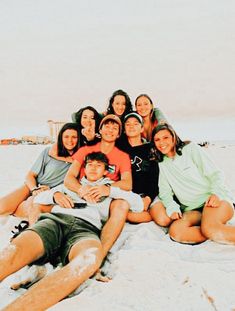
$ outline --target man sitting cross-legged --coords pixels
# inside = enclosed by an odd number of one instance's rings
[[[152,145],[141,137],[141,135],[144,129],[143,124],[144,126],[143,120],[141,116],[135,112],[131,112],[125,116],[124,121],[124,125],[125,133],[119,141],[117,146],[122,150],[129,154],[131,160],[132,172],[132,176],[133,186],[132,191],[140,195],[143,199],[145,204],[144,211],[140,213],[136,213],[132,211],[128,212],[127,220],[132,223],[148,222],[152,220],[150,206],[151,202],[155,199],[158,194],[158,179],[159,171],[158,164],[155,159],[152,150]]]
[[[46,277],[30,288],[27,292],[5,308],[5,310],[44,310],[61,300],[73,291],[82,283],[96,272],[100,265],[103,259],[103,255],[101,242],[99,238],[102,223],[108,219],[111,197],[105,197],[100,199],[100,203],[88,203],[80,199],[77,208],[71,209],[67,209],[59,207],[54,207],[55,213],[50,213],[42,214],[37,223],[13,239],[10,245],[0,253],[0,279],[2,280],[6,277],[29,263],[41,264],[56,259],[59,255],[64,267]],[[108,162],[107,156],[100,152],[94,152],[86,156],[84,170],[85,176],[81,183],[89,186],[106,184],[109,180],[103,176],[107,174]],[[107,196],[110,194],[114,197],[127,193],[129,195],[136,195],[131,192],[122,191],[118,188],[108,186]],[[79,200],[78,196],[74,193],[74,198]]]

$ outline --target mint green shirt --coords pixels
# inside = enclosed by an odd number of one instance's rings
[[[159,163],[160,174],[159,177],[159,198],[163,203],[166,209],[167,214],[170,218],[173,212],[187,211],[195,209],[203,206],[209,196],[213,194],[217,195],[220,199],[229,201],[231,204],[233,201],[233,197],[224,184],[224,178],[222,173],[215,165],[203,149],[199,146],[191,142],[187,145],[183,147],[181,157],[177,153],[174,158],[169,158],[165,156],[162,162]],[[180,203],[180,206],[173,198],[174,193]]]

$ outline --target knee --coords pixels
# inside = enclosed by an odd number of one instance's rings
[[[182,233],[181,235],[182,229],[177,222],[178,221],[174,221],[171,225],[169,229],[169,235],[171,238],[172,239],[177,242],[182,242]]]
[[[100,266],[103,260],[102,251],[101,247],[91,247],[80,253],[71,260],[70,264],[73,268],[73,271],[77,272],[76,271],[80,274],[84,273],[88,273],[90,276],[96,272]]]
[[[8,213],[8,208],[6,203],[4,199],[2,199],[4,198],[0,199],[0,215],[9,214],[11,213],[9,211]]]
[[[214,241],[218,241],[221,240],[222,237],[219,228],[220,227],[219,224],[208,224],[204,222],[201,225],[201,232],[206,238]]]
[[[111,203],[110,210],[111,215],[114,214],[120,215],[124,215],[127,216],[129,209],[130,206],[129,205],[127,201],[120,199],[116,200],[115,200]]]
[[[164,215],[160,215],[157,217],[152,217],[153,219],[156,223],[157,224],[160,226],[164,227],[168,227],[171,223],[172,222],[170,218],[169,218]]]
[[[164,212],[158,211],[157,207],[155,206],[154,206],[150,208],[150,214],[154,222],[158,225],[164,227],[168,227],[171,223],[172,222],[171,218],[168,217],[165,211],[165,207],[164,210]]]

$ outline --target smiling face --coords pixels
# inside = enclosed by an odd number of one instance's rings
[[[140,96],[136,102],[136,109],[137,113],[141,115],[144,118],[151,115],[153,108],[153,107],[150,101],[147,97],[143,96]]]
[[[72,129],[68,129],[64,131],[62,135],[62,140],[63,146],[69,151],[67,152],[72,152],[73,150],[76,146],[78,142],[78,138],[77,131]]]
[[[160,151],[163,154],[169,157],[174,157],[176,152],[175,149],[175,140],[171,133],[167,129],[163,129],[156,133],[154,137],[154,142],[156,149]]]
[[[95,123],[94,112],[88,109],[86,109],[82,112],[81,121],[81,126],[84,128],[88,127],[92,127],[95,128]]]
[[[141,134],[143,130],[143,128],[140,122],[134,117],[129,117],[125,123],[125,132],[128,138],[129,137],[139,137]]]
[[[103,177],[105,174],[106,176],[107,171],[105,167],[105,163],[104,163],[100,161],[94,160],[89,160],[86,162],[85,169],[85,174],[88,181],[96,181]]]
[[[114,100],[112,104],[113,109],[115,114],[120,117],[122,116],[126,108],[126,101],[125,96],[121,95],[116,95],[114,98]]]
[[[103,141],[110,142],[115,142],[116,140],[119,136],[119,124],[114,121],[106,121],[102,126],[100,130],[100,133]]]

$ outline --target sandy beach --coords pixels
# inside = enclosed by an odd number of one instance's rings
[[[133,105],[138,94],[147,93],[154,102],[154,106],[160,108],[182,139],[189,139],[197,142],[218,140],[215,144],[210,143],[205,149],[224,172],[227,184],[235,196],[235,90],[234,86],[235,68],[235,17],[235,1],[203,0],[172,1],[158,0],[140,1],[130,0],[110,1],[40,0],[0,1],[0,37],[1,41],[0,58],[0,138],[20,138],[25,135],[49,135],[47,120],[67,122],[71,120],[72,113],[87,105],[93,106],[100,112],[106,111],[111,93],[118,89],[123,89],[130,95]],[[179,311],[235,311],[235,246],[218,244],[208,241],[198,246],[187,246],[172,242],[162,229],[151,223],[136,225],[126,224],[122,234],[112,249],[104,267],[105,272],[113,279],[107,283],[100,283],[91,279],[79,290],[79,294],[62,301],[50,309],[54,311],[70,310],[97,311]],[[39,145],[0,146],[0,197],[22,184],[26,173],[45,146]],[[30,271],[25,269],[0,283],[0,310],[25,290],[12,291],[9,286],[15,281],[25,277]],[[0,250],[7,244],[11,236],[11,231],[20,220],[11,216],[0,216]]]
[[[208,241],[200,245],[194,246],[182,245],[171,241],[161,228],[151,222],[147,224],[133,225],[127,224],[118,240],[114,245],[103,269],[113,279],[107,283],[100,283],[91,278],[78,290],[79,294],[62,301],[50,309],[54,311],[71,310],[97,311],[104,310],[126,311],[161,310],[180,310],[184,311],[193,310],[217,311],[234,310],[235,306],[234,286],[235,282],[235,269],[234,265],[235,255],[235,245],[223,245]],[[0,179],[0,195],[3,195],[23,182],[24,176],[39,153],[45,146],[39,145],[35,146],[20,145],[16,146],[0,146],[0,160],[2,164]],[[229,144],[217,143],[205,149],[224,172],[226,181],[235,196],[235,165],[234,161],[235,147],[233,143]],[[3,281],[0,285],[0,304],[1,308],[21,294],[24,290],[13,291],[9,289],[9,285],[16,279],[27,274],[27,270],[23,270],[20,275],[15,274]],[[0,248],[4,247],[11,236],[10,232],[18,221],[15,217],[0,217],[0,227],[1,237]]]

